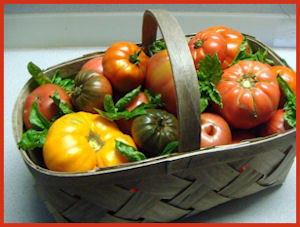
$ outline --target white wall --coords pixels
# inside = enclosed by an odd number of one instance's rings
[[[244,5],[246,4],[227,5],[205,5],[201,4],[195,5],[177,5],[173,4],[165,5],[99,5],[61,5],[57,4],[51,5],[41,5],[37,4],[29,5],[13,5],[11,4],[4,7],[4,40],[5,48],[46,48],[63,47],[86,46],[107,46],[117,41],[124,40],[139,42],[141,38],[142,16],[145,9],[159,8],[169,10],[177,19],[186,34],[195,33],[210,26],[219,25],[227,26],[238,30],[241,32],[253,35],[270,46],[275,47],[296,47],[296,6],[289,4],[264,4]]]

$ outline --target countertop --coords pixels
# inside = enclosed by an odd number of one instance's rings
[[[26,66],[30,60],[42,68],[45,68],[95,51],[104,50],[100,47],[83,47],[81,48],[37,49],[5,49],[4,54],[4,223],[43,223],[56,222],[38,196],[34,188],[34,181],[20,155],[13,137],[12,128],[12,115],[13,107],[19,92],[30,77],[27,71]],[[217,223],[296,223],[296,162],[294,162],[285,182],[282,186],[277,187],[265,190],[256,194],[229,202],[204,212],[183,221],[186,222]],[[296,69],[296,50],[292,48],[276,48],[275,50],[281,57],[285,59],[292,68]]]

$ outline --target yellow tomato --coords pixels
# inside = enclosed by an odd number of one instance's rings
[[[128,162],[127,158],[120,153],[115,147],[115,140],[118,140],[136,148],[136,146],[132,138],[119,130],[116,124],[105,119],[99,115],[83,112],[78,112],[65,115],[54,122],[48,132],[43,148],[43,155],[45,163],[48,169],[63,172],[76,172],[93,170],[99,167],[112,166]]]

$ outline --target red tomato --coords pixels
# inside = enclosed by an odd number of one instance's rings
[[[145,81],[145,85],[146,89],[150,91],[151,94],[162,94],[162,99],[161,97],[162,102],[166,104],[164,108],[169,112],[176,115],[177,110],[176,109],[176,95],[173,77],[171,66],[168,55],[167,50],[162,50],[151,57],[148,62],[146,76]]]
[[[287,82],[296,97],[296,73],[291,69],[287,67],[283,66],[272,66],[271,69],[277,77],[277,73],[278,74]],[[285,96],[281,88],[280,89],[280,106],[283,106],[285,102],[284,98]]]
[[[264,136],[268,136],[273,134],[285,132],[287,130],[291,128],[286,122],[284,119],[284,115],[285,111],[286,110],[280,109],[273,114],[269,121],[261,125],[260,130],[260,135],[264,137]]]
[[[213,146],[223,145],[230,144],[232,141],[232,136],[230,128],[227,122],[220,116],[216,114],[210,113],[202,113],[201,116],[201,147],[203,148]]]
[[[31,107],[33,102],[37,102],[38,106],[38,109],[43,116],[49,121],[58,114],[59,110],[57,106],[54,102],[49,96],[53,96],[56,91],[57,90],[62,102],[67,103],[69,104],[70,108],[72,107],[71,102],[70,96],[68,95],[64,89],[57,85],[53,84],[46,84],[36,88],[36,89],[32,91],[26,99],[23,108],[23,119],[26,129],[29,129],[33,127],[30,122],[29,119]]]
[[[148,58],[142,50],[142,49],[133,43],[129,42],[117,42],[108,48],[105,53],[103,59],[103,68],[104,74],[111,82],[113,86],[117,91],[122,92],[127,92],[137,87],[143,83],[145,77]]]
[[[219,92],[222,98],[223,107],[220,112],[230,125],[234,127],[234,128],[247,129],[251,128],[267,121],[277,109],[279,103],[280,93],[279,86],[275,75],[268,67],[261,63],[256,61],[239,61],[238,63],[225,70],[220,82],[216,84],[216,88]]]
[[[224,26],[216,26],[206,29],[207,31],[216,32],[222,35],[225,39],[227,43],[227,53],[225,59],[222,64],[222,69],[224,69],[228,68],[228,66],[233,60],[237,54],[239,50],[240,46],[244,39],[244,37],[240,32],[236,31]]]
[[[135,99],[132,100],[126,107],[127,110],[131,111],[136,107],[143,103],[149,103],[148,99],[145,93],[143,92],[139,92]],[[127,134],[131,134],[131,129],[132,121],[135,119],[133,118],[129,120],[122,119],[117,121],[117,123],[121,131]]]
[[[96,57],[88,61],[82,66],[81,70],[85,69],[89,69],[93,70],[98,73],[101,74],[103,74],[103,66],[102,62],[103,60],[103,56],[98,56],[100,57]]]
[[[251,139],[256,138],[256,135],[252,132],[248,130],[244,130],[234,129],[232,131],[232,144],[234,143],[238,143],[244,140],[248,140]]]
[[[227,45],[226,41],[223,36],[215,32],[204,31],[200,31],[202,32],[197,33],[188,43],[194,62],[196,68],[199,69],[198,67],[198,63],[207,55],[215,56],[214,55],[216,52],[218,57],[221,63],[224,61],[226,54],[227,49]]]

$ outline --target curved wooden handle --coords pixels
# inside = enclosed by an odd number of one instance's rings
[[[186,41],[184,33],[176,20],[169,12],[162,10],[146,10],[144,14],[142,36],[142,44],[146,48],[156,40],[157,28],[159,26],[167,48],[172,70],[176,91],[177,114],[179,123],[179,152],[187,152],[200,149],[201,134],[200,105],[200,95],[198,81],[196,72],[192,57]]]

